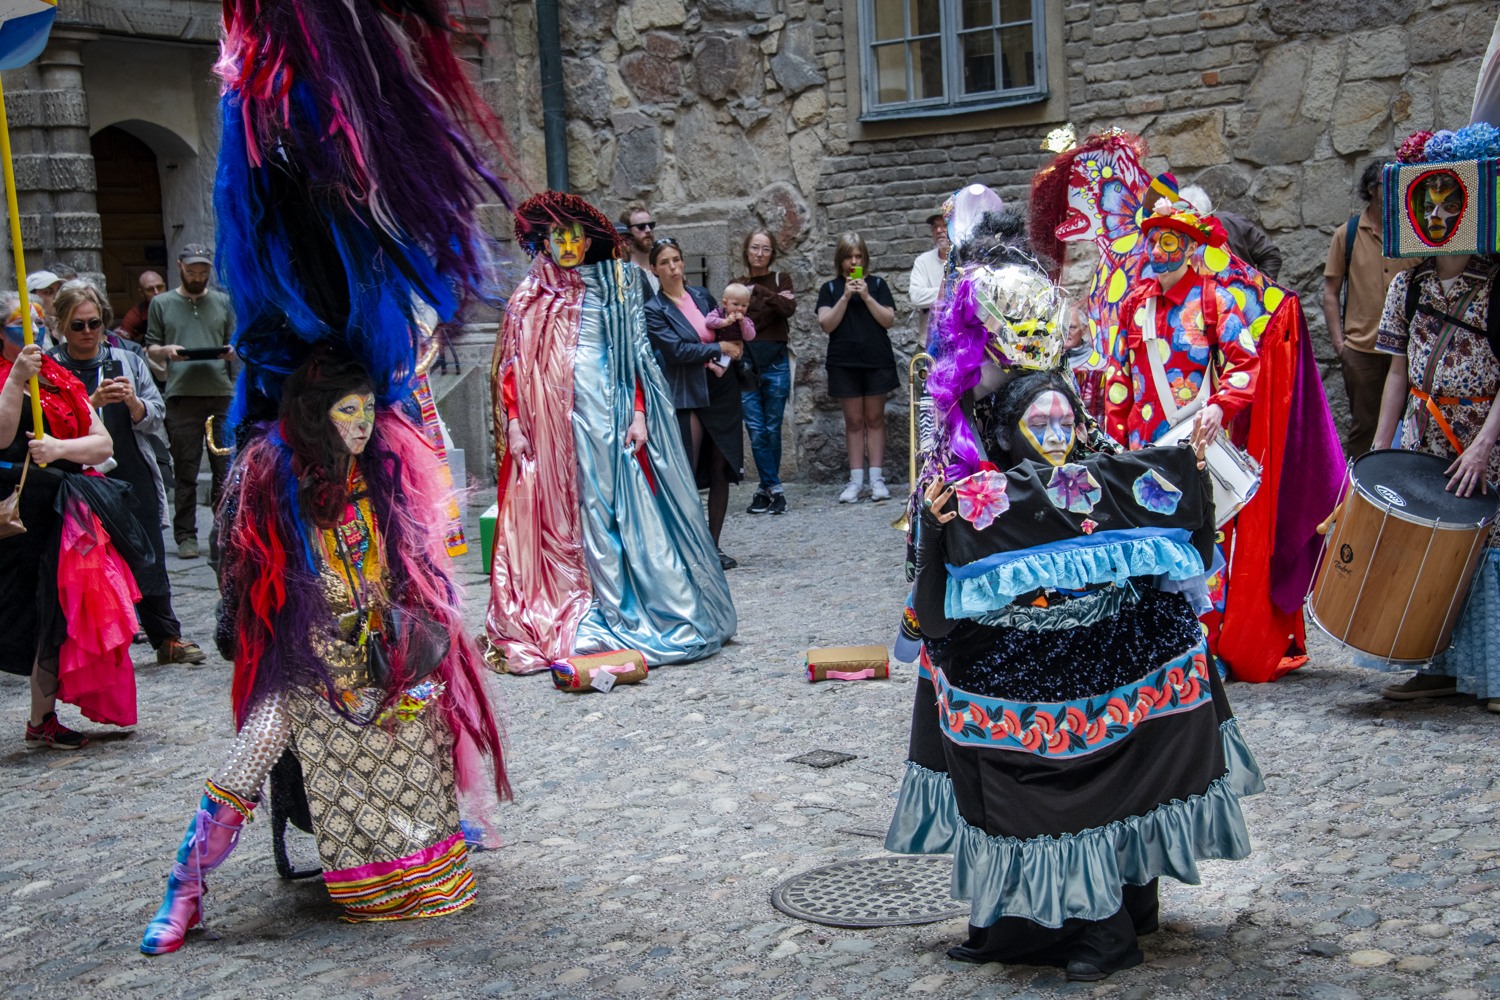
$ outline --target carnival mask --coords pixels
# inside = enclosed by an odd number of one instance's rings
[[[1014,451],[1017,457],[1038,458],[1055,467],[1064,465],[1076,446],[1075,415],[1071,402],[1063,393],[1050,388],[1036,397],[1027,408],[1018,425],[1019,436]],[[1021,456],[1027,449],[1036,454]]]
[[[993,360],[1004,366],[1042,370],[1054,368],[1062,356],[1065,331],[1061,325],[1065,308],[1063,294],[1039,271],[1017,263],[995,266],[983,265],[969,270],[962,280],[971,286],[977,315],[991,335],[987,351]]]
[[[1419,209],[1423,233],[1431,244],[1440,245],[1446,242],[1457,227],[1465,208],[1465,199],[1463,187],[1455,175],[1447,171],[1441,171],[1428,177],[1422,187],[1423,192]]]
[[[592,242],[590,238],[586,237],[582,223],[574,221],[553,225],[550,229],[547,243],[548,253],[558,266],[569,269],[574,268],[584,263],[585,256]]]
[[[369,441],[375,421],[375,400],[373,395],[368,393],[358,394],[351,393],[337,401],[328,412],[336,432],[350,454],[357,456],[364,451]]]
[[[1147,268],[1152,274],[1165,275],[1179,271],[1186,262],[1192,242],[1181,234],[1169,229],[1153,229],[1148,234],[1148,253]]]

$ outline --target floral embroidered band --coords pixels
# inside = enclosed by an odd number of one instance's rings
[[[1138,681],[1102,695],[1061,703],[1022,703],[972,694],[953,687],[940,669],[933,668],[932,676],[944,735],[956,744],[987,749],[1025,752],[1055,760],[1083,756],[1105,748],[1126,737],[1145,719],[1187,712],[1211,702],[1207,648],[1201,644]]]

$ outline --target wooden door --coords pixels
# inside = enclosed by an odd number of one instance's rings
[[[176,274],[169,271],[162,210],[162,194],[156,154],[144,142],[120,128],[111,126],[99,131],[90,139],[97,180],[96,198],[102,231],[102,264],[109,300],[117,321],[139,300],[139,275],[151,269],[163,275],[169,288],[176,286]]]

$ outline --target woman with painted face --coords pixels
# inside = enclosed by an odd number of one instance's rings
[[[223,532],[219,649],[234,662],[232,699],[238,734],[228,758],[208,782],[177,853],[162,906],[147,928],[140,950],[149,955],[176,951],[203,914],[203,877],[227,858],[254,809],[271,768],[289,751],[302,777],[326,887],[351,922],[440,916],[469,906],[476,898],[457,806],[483,822],[493,801],[508,796],[498,730],[483,686],[481,657],[463,628],[459,594],[446,573],[444,502],[449,492],[423,434],[395,412],[377,407],[369,373],[349,356],[320,347],[285,381],[277,419],[254,427],[233,468],[220,514]]]
[[[1137,937],[1157,929],[1159,876],[1197,883],[1199,859],[1244,857],[1250,848],[1238,797],[1261,789],[1260,776],[1233,720],[1187,593],[1199,594],[1214,535],[1211,494],[1188,447],[1092,453],[1083,446],[1084,414],[1067,381],[1052,372],[1004,373],[978,434],[979,460],[960,457],[925,488],[919,519],[913,607],[925,646],[912,724],[908,768],[885,846],[902,853],[954,854],[954,891],[972,902],[969,937],[948,954],[957,960],[1058,966],[1070,980],[1096,981],[1142,961]],[[941,387],[972,352],[945,351],[933,376]]]
[[[682,446],[673,404],[677,382],[663,374],[652,354],[642,299],[640,269],[626,265],[625,243],[599,211],[574,195],[546,192],[525,201],[516,211],[517,240],[534,260],[509,302],[494,362],[499,497],[488,621],[488,639],[508,672],[529,674],[548,669],[575,655],[627,649],[639,651],[648,665],[688,662],[715,654],[736,629],[734,608]],[[680,253],[676,289],[681,290]]]
[[[124,726],[136,723],[135,682],[129,648],[138,624],[133,605],[139,596],[131,567],[146,573],[154,564],[147,535],[131,514],[128,490],[121,484],[84,470],[108,462],[114,447],[80,380],[35,344],[26,347],[18,298],[13,294],[0,301],[7,317],[0,349],[0,497],[19,495],[18,513],[25,530],[0,537],[0,606],[5,608],[4,628],[0,628],[0,670],[30,678],[31,708],[24,735],[27,745],[62,750],[81,749],[89,740],[60,722],[55,711],[58,699],[75,705],[92,721]],[[28,379],[38,379],[44,434],[34,434]]]
[[[142,355],[110,346],[105,335],[111,319],[109,307],[98,290],[84,280],[65,283],[53,302],[62,344],[51,356],[79,379],[112,438],[114,464],[106,474],[112,479],[128,484],[132,491],[131,510],[151,545],[152,565],[136,569],[135,578],[142,595],[136,607],[141,627],[157,654],[158,664],[199,664],[207,657],[196,643],[182,640],[182,629],[173,609],[162,535],[163,478],[152,442],[163,426],[165,405]]]

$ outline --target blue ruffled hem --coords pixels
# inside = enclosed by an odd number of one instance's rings
[[[1144,885],[1163,874],[1187,884],[1199,884],[1198,860],[1239,860],[1249,855],[1251,846],[1238,798],[1265,790],[1260,771],[1233,718],[1220,727],[1228,769],[1201,794],[1163,804],[1150,812],[1076,834],[1019,839],[992,836],[966,823],[959,814],[950,777],[910,762],[885,845],[887,850],[907,854],[953,854],[952,897],[971,900],[970,924],[987,927],[1002,917],[1020,917],[1054,929],[1068,919],[1102,920],[1120,910],[1122,885]]]
[[[945,614],[950,618],[972,618],[1007,607],[1018,596],[1043,588],[1076,590],[1107,583],[1121,584],[1132,577],[1163,576],[1176,581],[1189,581],[1206,575],[1198,551],[1185,541],[1159,536],[1121,538],[1102,545],[1056,550],[1043,546],[972,577],[960,580],[950,573],[945,596]]]

